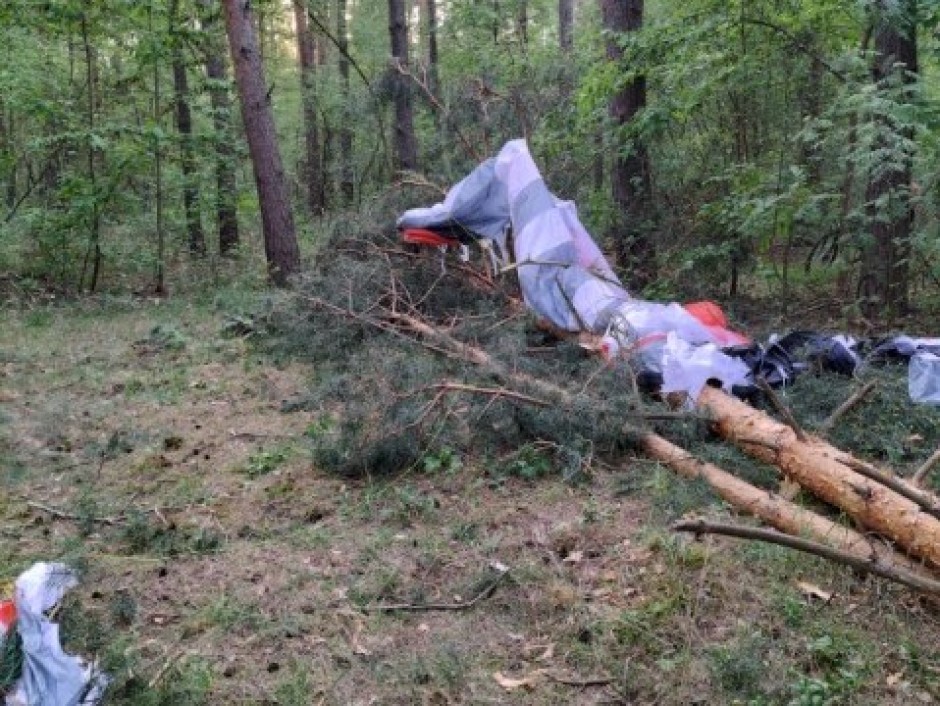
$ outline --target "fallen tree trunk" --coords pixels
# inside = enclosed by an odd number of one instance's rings
[[[754,457],[780,468],[784,474],[821,499],[843,510],[862,525],[891,539],[913,556],[924,560],[934,567],[940,567],[940,521],[915,502],[856,472],[845,461],[847,454],[815,436],[801,442],[791,428],[772,419],[762,412],[714,388],[706,387],[698,397],[698,406],[710,414],[719,433]]]
[[[684,477],[691,479],[703,479],[724,500],[735,509],[758,518],[775,528],[788,534],[810,538],[869,562],[898,567],[916,573],[919,568],[910,559],[881,543],[804,508],[774,493],[758,488],[712,464],[698,460],[682,448],[653,433],[649,433],[641,438],[641,446],[649,456],[667,465]]]
[[[666,464],[687,478],[702,478],[728,503],[742,512],[755,516],[782,531],[799,536],[805,535],[866,560],[904,568],[916,572],[920,568],[906,557],[887,546],[871,541],[863,535],[797,505],[779,496],[757,488],[711,464],[700,462],[683,449],[654,433],[625,422],[624,433],[637,439],[641,448],[653,458]],[[505,381],[536,389],[545,397],[567,405],[571,402],[571,393],[561,387],[508,369],[481,349],[459,341],[447,333],[411,316],[396,313],[393,320],[432,341],[451,356],[479,365]],[[769,423],[777,423],[741,402],[745,408],[763,416]],[[782,428],[795,438],[795,433],[788,427]]]

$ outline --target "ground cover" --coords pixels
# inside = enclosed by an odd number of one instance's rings
[[[311,338],[308,356],[277,333],[281,315],[297,306],[253,291],[165,300],[115,299],[5,309],[0,316],[0,479],[0,584],[39,559],[65,560],[82,570],[82,583],[59,612],[69,648],[97,658],[114,678],[109,703],[199,704],[578,703],[904,704],[940,701],[937,609],[906,590],[777,548],[710,538],[695,541],[669,532],[671,521],[690,514],[721,518],[730,512],[702,488],[621,447],[604,446],[574,423],[552,437],[558,417],[532,410],[512,414],[512,427],[490,428],[507,410],[502,401],[469,426],[458,422],[479,400],[451,398],[402,463],[364,474],[333,463],[337,447],[360,452],[382,434],[350,442],[342,412],[356,408],[364,431],[378,401],[401,398],[406,384],[432,384],[410,345],[337,328],[327,333],[359,362],[359,384]],[[833,440],[908,473],[937,446],[935,415],[906,404],[900,375],[890,369],[869,372],[884,378],[879,390],[835,427]],[[701,420],[654,422],[664,434],[770,488],[779,479],[710,438]],[[854,389],[847,379],[809,375],[784,395],[802,423],[812,429]],[[515,317],[497,343],[505,351],[533,349],[511,360],[517,369],[537,371],[546,353],[523,317]],[[617,383],[574,347],[553,351],[571,380]],[[400,379],[381,383],[385,363],[396,365]],[[467,330],[480,332],[493,324],[482,319]]]

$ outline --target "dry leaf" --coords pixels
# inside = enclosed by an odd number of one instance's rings
[[[542,670],[537,670],[525,676],[520,678],[507,677],[500,672],[493,673],[494,680],[503,688],[508,691],[512,691],[521,688],[532,689],[542,676]]]
[[[887,675],[886,682],[887,686],[891,687],[895,687],[899,683],[903,677],[903,671]]]
[[[811,583],[807,582],[799,581],[796,585],[805,595],[827,602],[832,601],[833,593],[826,591]]]
[[[554,650],[555,646],[554,643],[549,643],[545,649],[536,659],[536,661],[543,662],[548,662],[553,658],[554,654]]]

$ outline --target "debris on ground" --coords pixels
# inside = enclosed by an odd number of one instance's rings
[[[0,693],[6,693],[5,706],[92,706],[100,702],[109,680],[106,674],[98,670],[96,663],[89,663],[64,651],[60,642],[59,625],[46,615],[58,604],[66,592],[78,584],[78,578],[72,569],[63,564],[38,562],[16,579],[12,610],[6,602],[5,615],[14,618],[9,627],[0,637],[2,641],[3,671],[0,675]]]

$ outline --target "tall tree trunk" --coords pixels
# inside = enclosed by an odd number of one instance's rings
[[[236,172],[237,158],[235,154],[231,99],[227,79],[224,41],[218,29],[218,6],[214,0],[203,0],[203,25],[207,36],[205,60],[214,134],[216,190],[216,212],[220,255],[225,256],[233,253],[239,242],[239,232],[237,212],[237,187]]]
[[[5,177],[6,184],[5,195],[7,208],[12,211],[16,203],[17,195],[16,177],[17,173],[14,134],[14,120],[12,108],[9,113],[1,97],[0,99],[0,159],[8,162],[8,171]]]
[[[901,141],[910,144],[914,135],[909,127],[897,127],[885,116],[878,116],[878,135],[873,146],[874,153],[891,150],[891,157],[877,159],[866,189],[871,241],[864,250],[859,290],[863,312],[868,316],[886,314],[889,320],[898,314],[902,314],[908,309],[908,278],[911,247],[910,242],[914,216],[911,200],[911,188],[913,155],[903,148],[899,155],[891,145]],[[874,37],[875,55],[871,72],[873,82],[883,85],[886,90],[898,91],[897,84],[906,85],[916,81],[918,70],[916,34],[916,0],[903,0],[899,3],[877,0],[874,7],[876,22]]]
[[[613,200],[620,210],[618,226],[615,231],[619,264],[627,270],[627,278],[634,287],[641,288],[652,282],[656,276],[656,254],[650,226],[652,216],[650,167],[646,147],[638,137],[630,145],[615,144],[610,176]],[[607,56],[610,61],[619,63],[624,55],[618,43],[618,34],[641,30],[643,19],[643,0],[600,0],[604,26],[611,34],[607,41]],[[646,102],[646,77],[638,76],[612,97],[608,108],[614,129],[618,134],[644,107]]]
[[[206,243],[201,221],[198,187],[195,178],[195,160],[192,135],[192,120],[189,99],[188,76],[183,54],[182,39],[179,35],[178,18],[179,0],[171,0],[169,7],[169,16],[172,66],[177,129],[180,140],[180,164],[183,181],[183,194],[184,208],[190,253],[198,257],[204,257],[206,253]]]
[[[574,43],[574,0],[558,0],[559,36],[559,43],[562,53],[566,55],[570,54],[573,49]]]
[[[417,168],[417,145],[413,122],[412,92],[409,77],[402,72],[407,72],[409,64],[408,35],[404,0],[389,0],[389,27],[393,65],[392,74],[394,89],[395,123],[394,130],[394,141],[396,161],[396,168],[400,170],[413,170]]]
[[[223,0],[228,38],[239,92],[243,121],[251,158],[261,212],[265,252],[271,278],[278,285],[286,285],[288,277],[299,269],[300,257],[285,175],[276,136],[273,115],[264,80],[264,73],[253,28],[250,0]]]
[[[312,215],[321,215],[324,209],[323,171],[321,163],[319,125],[316,110],[316,49],[314,36],[309,25],[305,0],[293,0],[301,74],[302,112],[305,141],[305,151],[302,170],[305,183],[308,209]]]
[[[341,82],[343,120],[339,129],[340,165],[340,190],[344,204],[348,205],[352,204],[354,197],[353,164],[353,134],[350,128],[351,113],[350,106],[350,64],[347,55],[348,50],[347,11],[347,0],[336,0],[337,22],[338,65]]]
[[[86,4],[81,17],[81,32],[85,58],[87,103],[86,110],[86,125],[89,135],[87,153],[87,174],[92,194],[92,211],[89,226],[89,241],[79,282],[79,290],[83,287],[89,259],[91,259],[91,272],[88,291],[96,292],[102,257],[100,242],[100,216],[98,198],[96,167],[96,148],[92,137],[95,127],[97,70],[96,63],[96,52],[91,42],[88,13],[89,4]]]
[[[155,225],[157,240],[157,254],[155,266],[155,293],[161,295],[165,293],[165,237],[163,223],[163,185],[162,172],[161,117],[162,107],[161,102],[160,65],[158,61],[154,60],[153,65],[153,123],[155,128],[153,138],[154,161],[155,171],[154,177],[155,183]],[[148,30],[155,47],[157,43],[154,32],[153,13],[153,0],[151,0],[149,7],[148,22]]]
[[[519,41],[524,49],[528,43],[528,27],[529,23],[528,10],[528,0],[517,0],[516,15],[516,31]]]
[[[439,93],[440,89],[439,66],[438,39],[438,28],[437,5],[436,0],[425,0],[426,22],[428,41],[427,53],[429,86],[432,93],[441,100]]]

